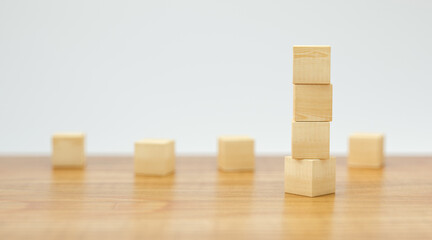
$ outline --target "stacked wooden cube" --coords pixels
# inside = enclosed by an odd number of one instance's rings
[[[285,192],[288,193],[312,197],[334,193],[335,191],[335,158],[331,157],[329,153],[330,143],[330,123],[332,120],[332,86],[330,82],[330,46],[294,46],[293,51],[293,76],[294,100],[292,130],[292,156],[285,157]]]

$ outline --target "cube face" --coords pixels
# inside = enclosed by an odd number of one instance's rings
[[[295,121],[323,121],[328,122],[332,121],[332,85],[330,84],[328,85],[294,85],[294,111],[293,115]]]
[[[297,159],[329,159],[330,137],[330,122],[292,122],[292,158]]]
[[[218,141],[218,148],[219,146],[218,155],[218,165],[220,170],[227,171],[252,171],[255,166],[254,140],[248,137],[220,137]]]
[[[139,141],[135,143],[134,165],[135,173],[137,174],[155,176],[160,176],[167,175],[175,171],[175,144],[173,140],[155,140],[149,139],[145,140]]]
[[[349,147],[349,151],[348,162],[349,166],[354,167],[363,167],[378,168],[383,166],[384,162],[384,134],[362,134],[354,134],[350,136]]]
[[[80,168],[85,167],[85,159],[86,161],[85,152],[85,135],[81,133],[59,133],[53,135],[52,140],[52,163],[53,167],[58,168]]]
[[[289,156],[285,158],[285,192],[288,193],[312,197],[335,193],[335,184],[336,172],[335,168],[336,164],[334,156],[326,160],[314,159],[297,160]]]
[[[293,84],[330,84],[330,56],[331,50],[330,46],[294,46],[293,51]]]

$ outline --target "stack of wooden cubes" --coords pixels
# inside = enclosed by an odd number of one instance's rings
[[[285,157],[285,192],[288,193],[312,197],[334,193],[335,191],[335,158],[330,156],[329,152],[330,144],[330,123],[332,120],[332,86],[330,82],[330,46],[294,46],[293,51],[293,92],[294,100],[292,130],[292,156]]]

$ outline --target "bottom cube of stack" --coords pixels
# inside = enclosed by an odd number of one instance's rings
[[[323,195],[335,193],[335,158],[333,157],[324,160],[320,159],[293,159],[290,155],[285,158],[285,192],[287,193],[313,197]]]

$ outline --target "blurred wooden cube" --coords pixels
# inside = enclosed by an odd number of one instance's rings
[[[292,158],[297,159],[327,159],[331,156],[329,154],[330,142],[330,122],[296,122],[292,121]]]
[[[332,121],[332,85],[330,84],[328,85],[294,85],[294,109],[293,115],[295,121],[324,121],[328,122]]]
[[[143,139],[145,140],[137,141],[135,144],[134,165],[135,173],[140,175],[161,176],[167,175],[174,172],[175,168],[175,145],[174,140],[156,139]]]
[[[322,195],[331,194],[335,192],[335,181],[336,175],[335,166],[336,166],[334,157],[325,160],[317,159],[304,159],[300,160],[287,156],[285,159],[285,193],[314,197]]]
[[[255,164],[254,141],[251,137],[237,136],[223,136],[218,139],[218,165],[220,170],[225,171],[250,171],[254,170]]]
[[[293,84],[330,84],[330,58],[331,50],[330,46],[293,46]]]
[[[357,133],[351,135],[349,139],[349,147],[348,166],[352,167],[381,168],[384,164],[384,135],[376,133]]]
[[[85,149],[85,134],[81,133],[58,133],[53,135],[52,140],[52,166],[55,168],[81,168],[85,167],[86,162]]]

